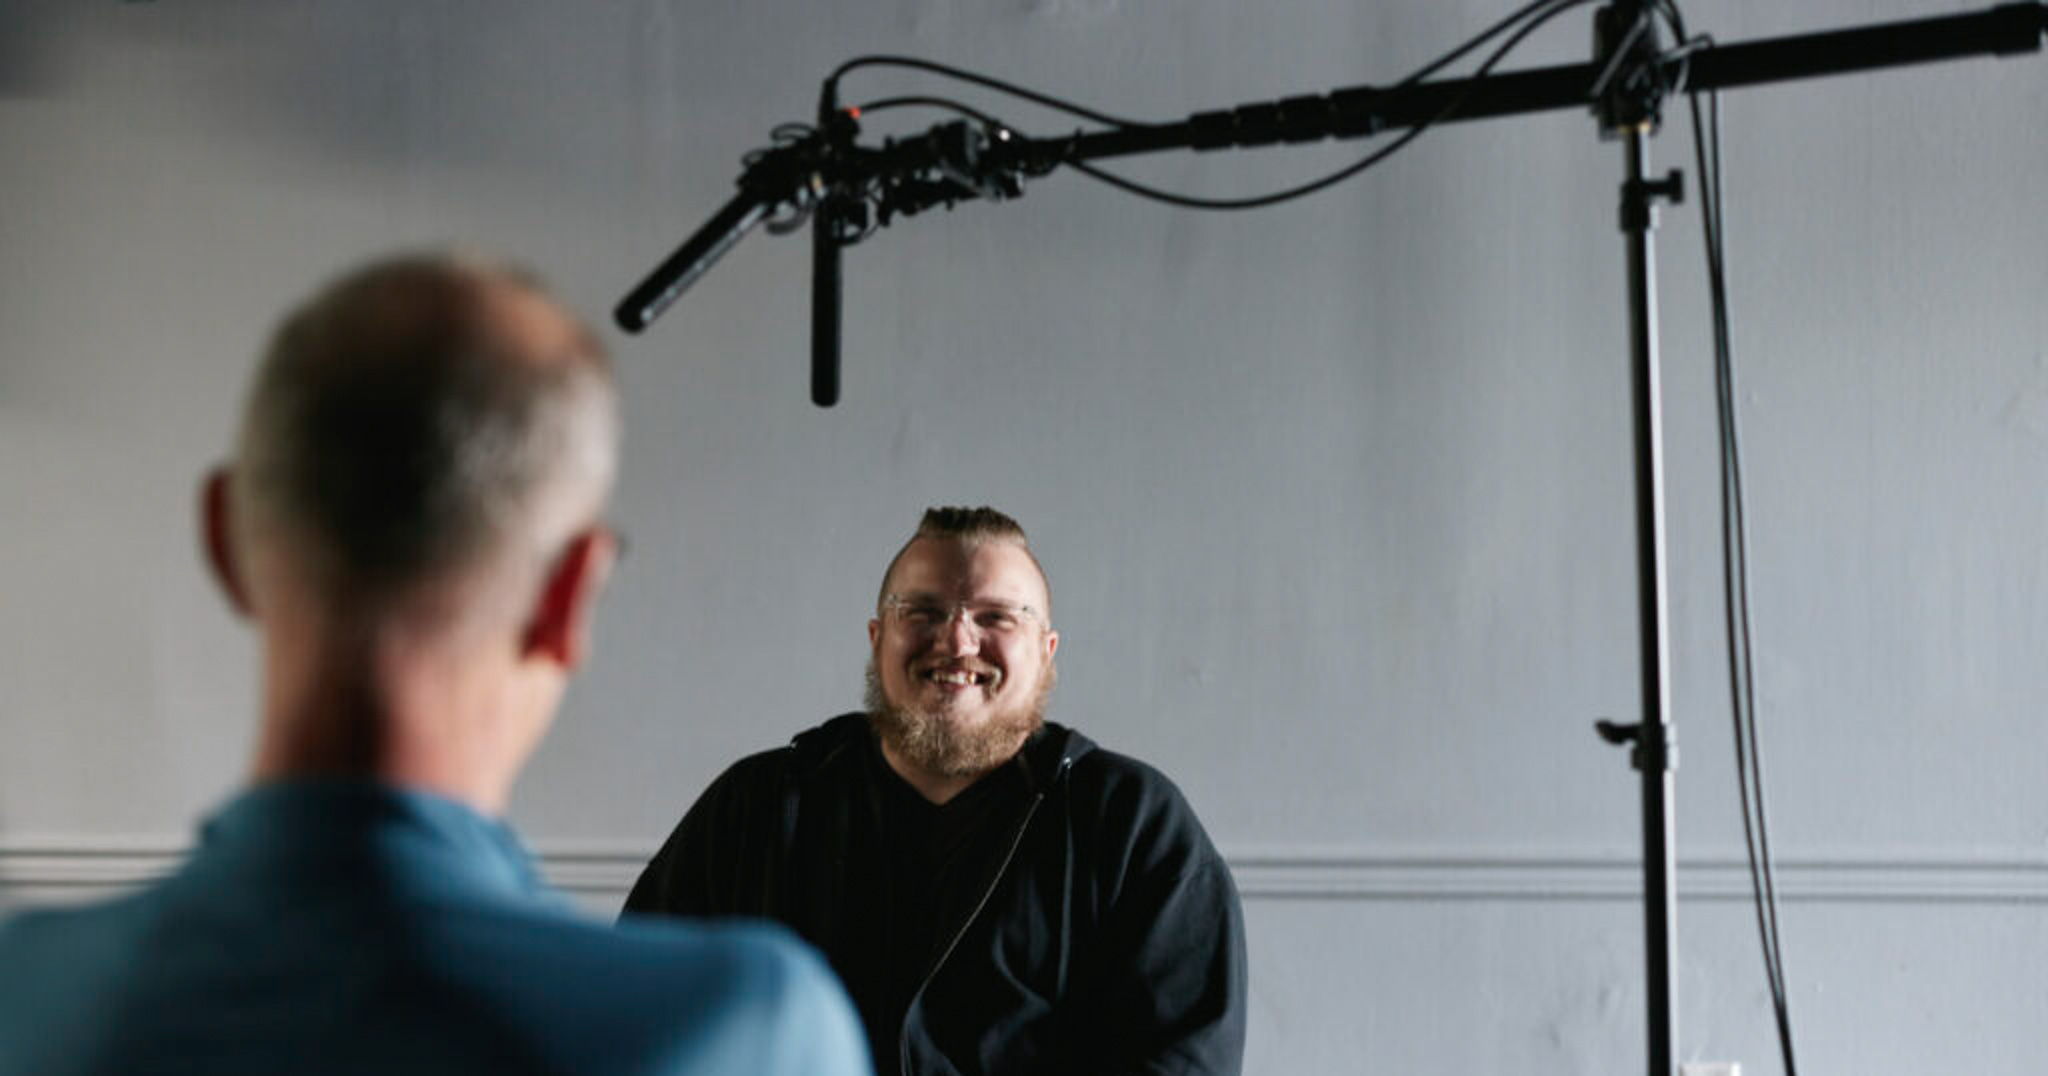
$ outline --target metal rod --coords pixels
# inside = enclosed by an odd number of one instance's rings
[[[1017,139],[1014,153],[1037,160],[1089,160],[1184,148],[1221,149],[1365,136],[1389,129],[1590,106],[1589,93],[1601,65],[1586,63],[1423,83],[1403,88],[1355,87],[1195,114],[1182,122],[1081,133],[1052,139]],[[2048,3],[2012,3],[1969,14],[1919,19],[1705,48],[1685,59],[1665,61],[1666,74],[1675,76],[1683,65],[1688,86],[1705,91],[1973,57],[2010,55],[2038,51],[2048,24]]]
[[[1675,750],[1670,708],[1664,454],[1654,253],[1655,201],[1661,185],[1648,176],[1650,131],[1645,123],[1625,131],[1627,179],[1622,188],[1622,222],[1627,248],[1638,576],[1641,709],[1633,758],[1640,777],[1644,884],[1644,922],[1649,1071],[1652,1076],[1672,1076],[1677,1072],[1676,1029],[1676,934],[1675,847],[1673,818]],[[1663,190],[1675,195],[1675,179]]]

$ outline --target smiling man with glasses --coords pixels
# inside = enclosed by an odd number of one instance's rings
[[[787,923],[825,951],[862,1011],[878,1072],[913,1074],[1238,1073],[1246,1012],[1242,912],[1227,868],[1178,790],[1158,771],[1045,719],[1058,646],[1046,576],[1015,520],[991,508],[931,509],[886,570],[869,632],[866,708],[798,735],[788,746],[741,760],[704,792],[645,871],[627,902],[627,912],[698,916],[765,916]]]

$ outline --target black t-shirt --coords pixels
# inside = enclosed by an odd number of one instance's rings
[[[881,821],[888,849],[885,951],[894,958],[884,1027],[899,1027],[912,999],[986,894],[1026,808],[1025,783],[1015,766],[1003,766],[942,805],[933,804],[890,769],[878,746],[871,743],[868,752],[882,796]],[[877,1042],[877,1072],[895,1072],[897,1042]]]

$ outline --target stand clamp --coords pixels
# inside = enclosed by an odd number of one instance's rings
[[[1654,726],[1659,732],[1653,737],[1645,737],[1643,723],[1621,724],[1610,720],[1602,719],[1595,722],[1596,733],[1607,743],[1618,746],[1625,744],[1632,745],[1630,756],[1632,767],[1640,771],[1647,769],[1668,773],[1678,769],[1678,752],[1675,726],[1663,722]]]
[[[1659,199],[1677,205],[1684,202],[1684,187],[1683,172],[1673,169],[1660,179],[1629,179],[1622,184],[1619,216],[1621,230],[1627,233],[1646,232],[1656,227],[1656,207]]]

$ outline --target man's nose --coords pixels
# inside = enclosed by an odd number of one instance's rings
[[[964,607],[956,606],[950,610],[950,614],[939,628],[937,634],[937,641],[948,653],[965,654],[977,652],[980,634],[969,613]]]

